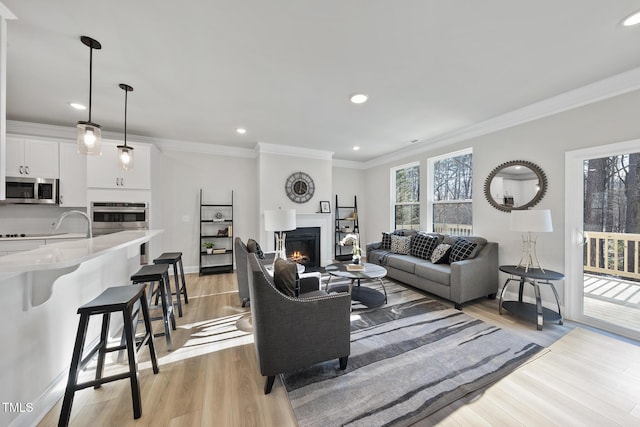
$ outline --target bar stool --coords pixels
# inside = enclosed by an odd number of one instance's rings
[[[79,308],[80,319],[65,393],[58,425],[67,426],[70,420],[71,410],[75,392],[92,386],[96,389],[105,383],[128,378],[130,379],[134,418],[139,419],[142,413],[140,390],[136,361],[137,350],[148,344],[154,375],[159,372],[145,293],[145,284],[135,286],[121,286],[108,288],[97,297]],[[126,349],[128,354],[128,372],[102,377],[106,353]],[[114,347],[107,347],[109,325],[111,313],[119,311],[123,314],[124,324],[125,344]],[[103,315],[100,340],[91,350],[86,357],[82,358],[90,316],[99,314]],[[78,377],[80,372],[93,357],[98,352],[95,380],[78,383]],[[133,331],[133,318],[138,315],[141,310],[145,326],[145,334],[137,347]],[[138,300],[140,304],[134,314],[134,307]]]
[[[164,332],[154,334],[154,337],[161,336],[165,336],[168,351],[172,351],[171,330],[176,330],[176,325],[174,313],[173,300],[171,296],[171,292],[168,273],[168,264],[150,264],[148,265],[143,265],[131,278],[133,284],[145,283],[149,283],[149,292],[148,296],[149,302],[149,308],[162,308],[162,316],[150,318],[152,321],[157,320],[163,320],[164,326]],[[161,305],[159,307],[157,304],[151,305],[151,301],[154,294],[156,297],[156,303],[159,297]],[[168,324],[171,323],[171,328]]]
[[[171,264],[173,269],[174,279],[176,292],[171,295],[176,295],[179,318],[184,314],[182,313],[181,294],[183,295],[185,304],[188,304],[188,298],[182,259],[182,252],[166,252],[168,253],[163,253],[157,258],[153,260],[154,264]],[[179,266],[181,281],[181,286],[178,278],[178,268]]]

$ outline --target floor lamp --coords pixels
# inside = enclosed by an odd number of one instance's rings
[[[276,236],[275,260],[279,258],[287,259],[286,255],[285,242],[286,234],[283,232],[293,230],[297,228],[296,219],[296,213],[295,209],[279,209],[277,210],[265,210],[264,214],[265,222],[265,230],[274,232]]]
[[[511,210],[510,230],[515,231],[526,232],[526,235],[522,235],[523,247],[522,257],[516,268],[524,268],[526,273],[531,268],[539,268],[544,274],[544,270],[541,266],[536,251],[536,236],[532,233],[547,232],[552,232],[553,230],[550,210]]]

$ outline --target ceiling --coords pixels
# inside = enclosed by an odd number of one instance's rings
[[[126,83],[134,87],[128,98],[128,135],[247,148],[261,142],[332,151],[335,159],[366,161],[412,146],[426,145],[437,138],[543,100],[640,66],[640,27],[621,28],[620,20],[640,8],[639,0],[571,0],[555,1],[513,0],[402,0],[334,0],[312,1],[288,0],[192,0],[185,2],[161,0],[0,0],[19,18],[8,22],[7,119],[66,126],[88,118],[88,112],[70,109],[68,102],[89,103],[89,48],[80,42],[80,35],[89,35],[103,44],[93,55],[93,119],[106,131],[123,132],[124,92],[117,84]],[[358,106],[349,102],[350,95],[357,92],[369,94],[369,101]],[[234,132],[239,126],[248,129],[244,136]]]

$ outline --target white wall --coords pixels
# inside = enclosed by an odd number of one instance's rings
[[[160,191],[162,224],[165,231],[163,238],[163,251],[182,251],[185,271],[197,272],[199,263],[199,217],[200,189],[203,189],[204,198],[207,203],[230,203],[232,190],[234,199],[234,217],[233,234],[245,240],[249,237],[257,234],[256,222],[259,212],[257,207],[256,168],[256,159],[164,150],[162,154],[162,182]]]
[[[535,163],[544,170],[548,178],[548,191],[536,208],[551,209],[554,232],[538,235],[538,253],[541,263],[547,268],[562,272],[564,268],[564,201],[565,195],[564,172],[564,153],[569,150],[635,139],[640,137],[640,120],[636,119],[640,107],[640,90],[603,101],[469,140],[444,148],[440,148],[425,152],[417,157],[413,156],[368,169],[365,173],[366,191],[364,210],[368,219],[363,224],[369,241],[378,241],[380,232],[389,229],[389,171],[391,167],[418,160],[421,166],[421,203],[425,203],[427,195],[422,191],[426,186],[426,166],[428,158],[467,147],[473,147],[473,220],[474,234],[499,243],[499,264],[513,264],[519,261],[522,247],[519,233],[504,229],[510,214],[495,209],[484,199],[484,182],[489,173],[499,164],[513,160],[526,160]],[[564,293],[563,282],[556,285],[562,299]],[[507,277],[501,274],[500,285],[504,283]]]

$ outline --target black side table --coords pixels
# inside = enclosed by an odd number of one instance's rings
[[[499,306],[499,313],[502,314],[503,308],[514,314],[527,319],[536,320],[537,324],[537,330],[542,330],[544,320],[553,321],[557,321],[561,326],[563,323],[563,318],[561,313],[558,294],[552,282],[550,281],[563,280],[565,276],[561,273],[549,270],[542,270],[538,268],[529,268],[526,272],[524,267],[518,267],[514,265],[507,265],[505,266],[500,266],[499,270],[510,275],[505,283],[501,292]],[[557,305],[557,312],[542,306],[539,285],[542,284],[549,285],[553,291]],[[519,288],[518,301],[503,301],[503,297],[510,281],[519,281]],[[523,302],[523,290],[525,282],[531,284],[534,288],[536,303],[534,304]]]

